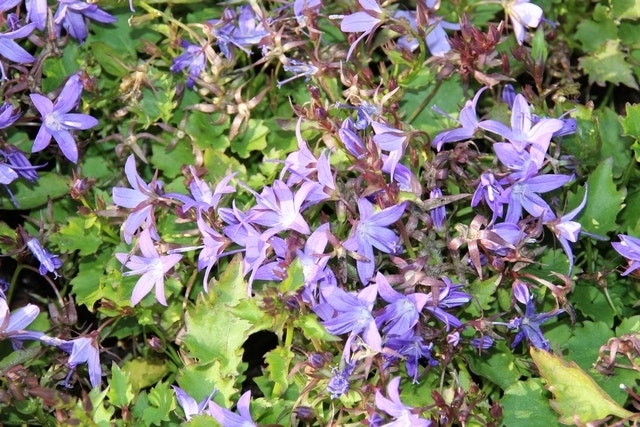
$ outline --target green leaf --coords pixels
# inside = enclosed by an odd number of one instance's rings
[[[246,130],[233,140],[230,145],[232,152],[236,153],[239,157],[245,159],[249,157],[252,152],[261,151],[267,147],[266,137],[270,129],[265,125],[263,120],[254,119],[250,119],[246,128]]]
[[[40,172],[40,177],[36,183],[31,183],[21,180],[8,185],[18,204],[18,208],[14,206],[8,197],[0,197],[0,209],[9,210],[30,210],[45,205],[49,199],[54,200],[68,194],[69,186],[67,179],[53,172]]]
[[[179,143],[170,149],[160,144],[152,144],[152,154],[150,161],[155,168],[162,171],[167,178],[174,178],[181,175],[181,170],[183,166],[193,164],[195,161],[191,145],[185,142]]]
[[[286,271],[287,277],[279,283],[279,291],[283,293],[294,292],[303,286],[304,286],[304,274],[302,265],[299,258],[296,257],[294,261],[288,266]]]
[[[469,366],[472,372],[490,380],[505,390],[517,381],[523,374],[516,364],[516,360],[513,354],[504,341],[499,341],[492,349],[479,355],[474,351],[467,352],[467,359],[469,362]]]
[[[294,326],[299,328],[303,331],[303,335],[307,338],[312,339],[317,339],[326,342],[341,341],[341,339],[329,333],[324,326],[320,324],[317,316],[313,314],[305,314],[295,318],[294,322]]]
[[[129,405],[132,401],[134,397],[133,389],[129,381],[129,377],[114,363],[112,363],[111,373],[111,377],[109,381],[109,387],[108,396],[110,403],[118,407],[122,408]]]
[[[531,378],[524,381],[515,381],[505,390],[504,395],[500,401],[500,405],[503,409],[503,414],[502,425],[507,426],[530,427],[538,427],[542,425],[550,427],[558,425],[557,417],[550,407],[546,395],[541,379]]]
[[[56,245],[61,253],[70,253],[78,250],[79,254],[84,256],[96,253],[102,242],[98,228],[96,226],[96,222],[88,219],[76,217],[69,219],[67,225],[61,228],[58,233],[54,234],[50,237],[50,241]]]
[[[135,394],[142,389],[157,383],[169,373],[169,366],[167,362],[160,359],[150,357],[146,358],[139,357],[128,361],[124,363],[122,370],[129,379],[130,384]]]
[[[190,355],[204,363],[214,360],[220,361],[222,375],[238,375],[237,368],[242,360],[242,346],[248,337],[252,327],[251,323],[234,315],[229,309],[248,297],[242,266],[242,260],[241,256],[236,256],[229,264],[219,280],[212,279],[209,285],[209,294],[202,294],[198,299],[195,306],[187,312],[185,320],[185,333],[183,341]]]
[[[638,90],[639,88],[632,72],[632,66],[626,60],[626,55],[620,48],[618,40],[608,40],[590,55],[580,58],[578,68],[582,70],[589,75],[589,84],[596,83],[601,86],[611,83],[617,85],[621,83],[631,88]]]
[[[474,316],[481,316],[483,312],[490,309],[490,305],[495,299],[495,292],[502,278],[499,274],[482,281],[478,279],[471,283],[468,288],[469,292],[472,297],[472,301],[467,305],[465,311]]]
[[[546,382],[546,387],[555,396],[551,401],[552,408],[560,414],[560,422],[567,424],[573,424],[577,421],[584,423],[602,419],[610,415],[614,415],[621,418],[626,418],[634,414],[619,406],[607,393],[598,386],[592,378],[573,362],[567,362],[559,357],[545,351],[532,347],[530,350],[533,360]]]
[[[584,324],[574,328],[572,336],[565,345],[566,350],[565,358],[570,361],[574,362],[584,370],[589,371],[596,382],[611,398],[619,404],[623,404],[628,398],[628,394],[623,390],[619,388],[619,384],[634,384],[638,376],[636,371],[621,369],[616,370],[614,374],[610,376],[603,375],[593,369],[593,365],[598,359],[600,347],[615,335],[608,325],[603,322],[584,322]]]
[[[605,235],[610,232],[617,230],[616,218],[619,212],[624,205],[624,201],[626,194],[626,189],[622,188],[618,191],[613,180],[613,160],[610,158],[599,164],[593,172],[589,175],[588,182],[588,195],[586,207],[577,219],[584,229],[589,232],[600,235]]]
[[[75,43],[68,43],[64,48],[60,56],[48,56],[44,62],[43,73],[46,77],[42,81],[42,93],[48,93],[60,87],[66,78],[77,71],[80,67],[79,63],[80,51],[79,45]]]
[[[276,349],[269,351],[265,357],[265,360],[267,364],[266,370],[268,378],[273,382],[273,389],[270,398],[278,398],[286,391],[289,385],[289,374],[291,361],[293,360],[294,354],[289,347],[279,346]]]
[[[149,391],[148,399],[150,406],[143,410],[143,420],[148,425],[161,425],[162,421],[170,421],[169,413],[176,408],[176,402],[173,390],[169,387],[168,383],[161,382]]]
[[[640,0],[612,0],[612,6],[613,14],[616,19],[625,19],[636,20],[640,18]]]
[[[106,72],[116,77],[121,77],[129,73],[129,70],[125,67],[120,59],[119,52],[107,44],[100,42],[94,42],[89,44],[92,53],[95,59]]]
[[[596,5],[593,20],[589,19],[584,20],[578,24],[575,38],[582,43],[583,49],[587,52],[592,52],[609,40],[613,40],[617,39],[617,27],[615,23],[609,15],[608,8],[602,5]]]
[[[633,104],[627,103],[625,107],[626,109],[626,114],[624,117],[620,116],[619,120],[622,125],[623,129],[623,135],[629,136],[635,138],[636,140],[640,140],[640,104]]]
[[[35,346],[29,348],[21,349],[13,351],[3,358],[0,362],[0,375],[4,377],[7,371],[13,367],[19,365],[26,363],[29,361],[36,359],[41,350],[40,346]]]

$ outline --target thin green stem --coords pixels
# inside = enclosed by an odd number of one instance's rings
[[[419,115],[424,109],[433,99],[437,93],[439,89],[442,84],[442,80],[437,80],[434,88],[431,92],[409,117],[406,121],[411,124]]]

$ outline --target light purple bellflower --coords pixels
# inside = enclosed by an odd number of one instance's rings
[[[160,255],[157,250],[152,240],[148,229],[144,229],[140,234],[138,242],[142,256],[117,253],[116,258],[126,267],[131,271],[123,272],[123,276],[141,275],[134,288],[131,299],[132,306],[138,304],[155,286],[155,295],[158,302],[163,305],[167,305],[164,286],[164,275],[181,260],[182,255],[178,254]]]
[[[247,391],[239,398],[236,406],[238,413],[234,412],[222,407],[213,401],[208,401],[208,408],[206,412],[211,416],[219,423],[221,427],[256,427],[259,425],[253,421],[250,411],[251,391]]]
[[[400,377],[394,377],[387,385],[387,397],[384,397],[380,391],[376,391],[375,398],[375,406],[389,415],[394,418],[394,421],[384,425],[390,427],[429,427],[432,425],[431,421],[422,418],[414,413],[414,408],[408,406],[401,402],[399,389],[400,381]]]
[[[63,27],[70,36],[83,43],[88,36],[88,32],[85,20],[87,18],[98,22],[107,24],[116,22],[118,20],[113,16],[99,8],[97,4],[93,3],[89,3],[79,0],[58,0],[58,8],[54,16],[54,21],[57,35],[60,36]]]
[[[37,134],[31,152],[41,151],[49,145],[52,137],[59,146],[64,156],[73,163],[77,163],[78,159],[77,145],[70,131],[90,129],[100,122],[90,115],[69,112],[77,107],[83,87],[79,74],[73,74],[67,81],[54,103],[41,94],[31,94],[30,97],[35,107],[42,117],[43,122]]]
[[[383,252],[396,255],[401,249],[401,244],[397,235],[387,227],[400,219],[404,212],[406,207],[405,203],[393,206],[374,212],[374,205],[365,198],[360,198],[358,204],[360,218],[354,227],[350,236],[342,245],[347,249],[356,252],[360,258],[357,261],[357,270],[361,281],[365,286],[373,276],[375,271],[375,259],[373,249],[374,247]]]
[[[364,38],[372,34],[375,30],[383,21],[384,12],[376,0],[358,0],[360,6],[365,10],[359,11],[343,17],[340,28],[344,32],[350,33],[353,32],[363,32],[351,45],[346,57],[347,62],[351,56],[356,45]]]
[[[629,262],[629,266],[622,274],[622,276],[626,276],[640,268],[640,239],[635,237],[619,234],[618,237],[621,242],[613,242],[612,245],[615,250]]]
[[[124,239],[126,243],[130,244],[135,233],[143,224],[150,230],[151,234],[154,239],[159,239],[155,227],[155,221],[153,213],[154,203],[163,194],[162,183],[154,177],[148,185],[140,176],[137,171],[134,156],[130,154],[125,164],[125,173],[128,181],[132,188],[114,187],[112,192],[113,202],[115,205],[126,208],[133,209],[123,224],[123,229]]]

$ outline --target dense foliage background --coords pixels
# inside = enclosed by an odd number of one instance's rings
[[[322,0],[205,2],[185,0],[86,3],[79,0],[0,0],[0,275],[0,422],[7,425],[294,425],[305,426],[633,425],[639,417],[640,316],[638,312],[640,253],[640,2],[636,0],[587,1],[571,0],[435,1]]]

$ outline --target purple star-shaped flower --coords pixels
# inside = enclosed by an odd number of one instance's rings
[[[420,293],[415,293],[407,295],[402,294],[393,289],[384,275],[378,272],[376,278],[379,294],[388,304],[376,314],[376,324],[387,336],[403,336],[409,334],[418,322],[420,313],[428,300],[428,295]]]
[[[523,295],[528,298],[524,301],[518,299],[520,302],[525,304],[525,313],[509,322],[508,326],[512,329],[518,329],[519,331],[514,338],[512,347],[516,346],[526,337],[530,344],[537,348],[549,351],[550,347],[548,340],[544,336],[541,330],[540,325],[550,319],[562,313],[563,309],[556,309],[546,313],[535,313],[534,298],[526,292],[516,293],[516,297]],[[527,286],[521,283],[515,285]]]
[[[25,331],[24,329],[33,322],[40,312],[38,305],[30,304],[10,312],[4,293],[0,290],[0,340],[11,339],[14,349],[21,348],[21,341],[28,339],[33,340],[38,339],[44,333],[35,331]]]
[[[54,21],[57,35],[59,36],[63,27],[69,35],[82,43],[87,38],[88,32],[85,20],[87,18],[102,23],[113,23],[118,20],[113,16],[99,8],[96,4],[84,2],[80,0],[58,0],[59,5],[54,17]]]
[[[67,387],[71,387],[69,380],[78,365],[83,363],[87,363],[89,372],[89,376],[90,382],[93,387],[99,387],[101,383],[102,372],[100,364],[99,351],[97,337],[98,339],[97,331],[88,336],[81,337],[66,341],[61,342],[57,347],[70,354],[67,364],[70,370],[63,383]]]
[[[42,246],[40,242],[35,237],[31,237],[25,234],[24,237],[26,241],[26,245],[36,259],[40,262],[39,273],[44,276],[47,272],[55,274],[54,275],[56,279],[58,276],[57,269],[61,267],[62,263],[58,257],[52,254]]]
[[[195,81],[205,69],[206,61],[205,49],[209,48],[209,45],[202,46],[189,43],[183,40],[180,44],[186,51],[174,59],[170,71],[175,73],[186,68],[188,69],[187,88],[193,89]]]
[[[125,242],[129,244],[137,230],[144,224],[150,230],[154,238],[159,239],[155,227],[155,222],[153,214],[154,203],[160,198],[162,191],[162,183],[154,178],[148,185],[137,172],[134,155],[130,155],[127,160],[125,166],[125,173],[128,181],[132,188],[113,187],[112,195],[114,204],[126,208],[133,209],[125,221],[123,227]]]
[[[551,221],[546,222],[545,225],[553,232],[560,243],[569,260],[569,270],[568,275],[570,276],[573,268],[574,262],[572,250],[571,246],[569,242],[576,242],[581,231],[581,224],[573,220],[585,206],[587,201],[587,191],[585,188],[585,194],[582,201],[576,208],[559,218],[555,218]]]
[[[246,391],[238,400],[236,406],[238,413],[233,412],[227,409],[222,407],[213,401],[209,401],[208,408],[206,412],[216,420],[221,426],[228,427],[257,427],[257,424],[253,421],[250,412],[251,391]]]
[[[344,32],[363,32],[351,45],[346,58],[348,61],[356,45],[363,39],[372,33],[382,22],[382,17],[384,12],[376,0],[358,0],[359,3],[364,10],[345,16],[342,20],[340,29]]]
[[[35,58],[15,42],[15,39],[27,37],[35,28],[35,24],[28,24],[15,30],[4,33],[0,33],[0,56],[1,56],[15,63],[24,64],[35,62]],[[4,69],[0,63],[1,81],[7,78],[5,74]]]
[[[399,391],[400,377],[395,377],[387,385],[387,397],[384,397],[380,391],[376,391],[375,398],[375,406],[389,415],[394,418],[394,421],[384,425],[396,427],[404,426],[421,427],[429,427],[432,425],[430,421],[422,418],[413,413],[413,408],[406,405],[401,401]]]
[[[163,305],[167,306],[164,287],[164,275],[181,260],[182,255],[178,254],[172,254],[161,256],[158,252],[152,240],[148,228],[141,232],[138,243],[143,256],[116,253],[116,258],[131,271],[123,272],[123,276],[141,275],[134,288],[131,299],[131,304],[135,307],[155,286],[155,295],[158,302]]]
[[[505,0],[503,3],[506,14],[510,17],[513,28],[514,34],[518,44],[522,45],[525,37],[525,27],[536,28],[542,19],[543,11],[539,6],[529,3],[530,0]]]
[[[437,152],[441,150],[443,144],[451,142],[455,142],[467,140],[473,138],[481,123],[477,118],[476,107],[480,96],[488,87],[483,87],[477,92],[472,100],[467,100],[464,107],[461,109],[458,120],[462,127],[445,131],[438,134],[432,142],[432,146],[436,148]],[[438,109],[441,113],[447,115],[443,111]]]
[[[349,334],[343,356],[345,360],[349,359],[351,344],[356,336],[361,335],[366,344],[375,351],[381,351],[381,337],[374,318],[371,312],[377,296],[378,284],[371,284],[356,294],[348,293],[336,286],[325,287],[321,289],[322,302],[312,308],[323,320],[323,324],[327,331],[335,335]]]
[[[613,242],[612,245],[617,252],[628,260],[629,264],[628,268],[622,273],[622,276],[626,276],[640,268],[640,239],[628,235],[618,234],[620,242]]]
[[[78,162],[78,153],[75,141],[70,131],[88,129],[97,125],[100,121],[89,115],[69,112],[76,108],[81,95],[83,86],[79,74],[74,74],[67,81],[55,102],[40,94],[31,94],[30,97],[34,105],[42,117],[43,122],[34,141],[32,152],[39,152],[48,146],[53,136],[65,157],[74,163]]]
[[[360,198],[358,202],[360,217],[353,230],[351,235],[342,245],[347,249],[356,252],[360,257],[357,261],[357,269],[361,282],[366,285],[373,276],[375,270],[374,247],[383,252],[394,254],[399,252],[401,248],[398,236],[391,230],[388,227],[400,219],[405,210],[406,204],[402,203],[376,212],[374,212],[374,206],[365,198]]]
[[[270,228],[266,233],[269,236],[284,230],[294,230],[302,234],[309,234],[310,230],[308,225],[300,212],[307,195],[311,188],[304,186],[294,194],[292,190],[284,181],[276,180],[272,186],[265,186],[261,194],[256,196],[257,205],[248,212],[248,221]]]

